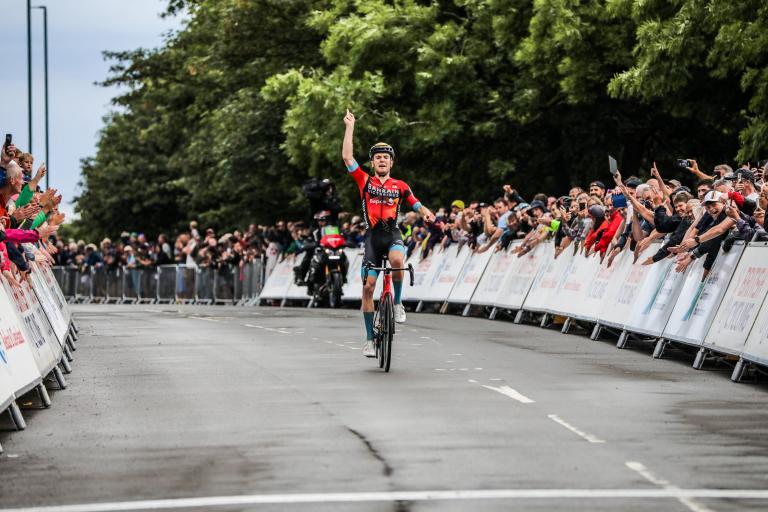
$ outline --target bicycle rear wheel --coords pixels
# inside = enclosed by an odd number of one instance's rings
[[[389,372],[391,363],[392,345],[395,327],[393,305],[391,296],[387,295],[384,300],[385,304],[385,313],[383,316],[382,320],[386,327],[384,331],[384,336],[382,342],[384,363],[383,365],[385,372]]]

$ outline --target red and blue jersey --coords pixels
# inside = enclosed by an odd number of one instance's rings
[[[347,170],[357,184],[361,195],[363,214],[367,228],[371,229],[380,223],[396,222],[400,211],[400,205],[404,200],[413,210],[418,210],[420,203],[406,183],[390,177],[382,183],[377,177],[368,175],[356,162]]]

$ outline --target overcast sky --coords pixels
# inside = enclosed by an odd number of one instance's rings
[[[78,192],[77,184],[80,179],[80,158],[94,155],[98,133],[103,125],[102,118],[110,109],[110,100],[118,91],[114,88],[103,88],[93,84],[107,77],[108,63],[103,60],[101,52],[105,50],[127,50],[142,47],[148,48],[161,46],[166,32],[180,28],[181,20],[177,18],[159,18],[167,3],[163,0],[33,0],[32,5],[46,5],[48,9],[50,134],[50,184],[64,193],[66,204],[63,210],[68,213],[72,211],[72,199]],[[12,132],[14,143],[28,151],[26,40],[26,0],[0,0],[0,39],[3,56],[4,69],[0,76],[0,137]],[[33,64],[33,152],[35,156],[35,169],[45,160],[42,13],[39,9],[32,9]]]

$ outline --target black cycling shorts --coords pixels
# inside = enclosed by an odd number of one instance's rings
[[[400,230],[396,227],[392,230],[381,229],[378,225],[366,233],[365,242],[364,258],[362,264],[364,273],[365,265],[370,264],[376,267],[381,267],[383,261],[383,257],[389,253],[393,249],[402,251],[405,255],[406,250]]]

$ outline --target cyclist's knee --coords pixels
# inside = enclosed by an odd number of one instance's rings
[[[372,298],[375,290],[376,285],[375,281],[371,282],[371,280],[366,279],[366,280],[363,286],[363,296],[367,298]]]

